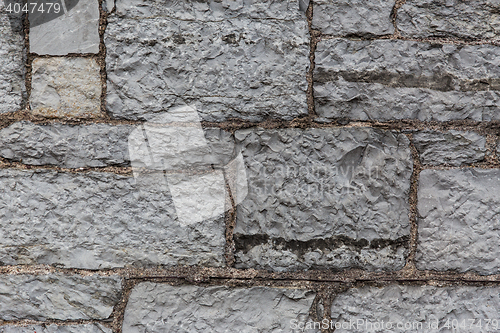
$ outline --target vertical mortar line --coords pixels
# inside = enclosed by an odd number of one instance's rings
[[[408,138],[413,161],[413,171],[410,180],[410,186],[409,201],[410,209],[409,218],[411,226],[410,233],[409,252],[406,264],[402,271],[407,271],[411,275],[416,272],[415,260],[415,256],[417,248],[418,234],[418,224],[417,217],[418,213],[417,209],[418,197],[418,184],[420,173],[422,169],[418,152],[413,141],[413,134],[411,133],[405,134]]]
[[[232,176],[230,175],[222,168],[225,184],[226,190],[228,194],[228,198],[226,199],[226,203],[230,208],[226,210],[224,208],[225,236],[226,242],[224,251],[224,255],[226,262],[226,267],[234,267],[235,261],[235,246],[234,239],[233,235],[236,222],[236,206],[232,191],[230,187],[228,177]],[[236,175],[233,176],[236,177]]]
[[[99,40],[100,38],[99,51],[97,58],[98,64],[100,65],[101,87],[101,113],[105,118],[110,119],[110,118],[106,110],[107,80],[106,63],[106,48],[104,40],[104,35],[107,27],[108,19],[108,13],[104,10],[103,5],[103,0],[98,0],[99,10]]]
[[[328,289],[323,298],[324,313],[324,317],[329,319],[329,326],[332,321],[331,311],[332,311],[333,302],[338,294],[345,292],[354,286],[352,283],[335,283],[333,287]],[[335,331],[335,327],[329,327],[329,329],[321,333],[332,333]]]
[[[140,282],[135,279],[128,279],[123,276],[122,294],[121,299],[117,305],[113,309],[112,313],[110,317],[113,319],[112,326],[113,333],[121,333],[124,319],[125,310],[131,294],[133,288]]]
[[[310,55],[309,53],[310,66],[309,70],[306,75],[306,79],[308,83],[307,93],[306,94],[308,109],[308,115],[312,118],[316,116],[315,109],[314,100],[313,79],[313,75],[315,67],[315,54],[320,32],[312,29],[313,9],[313,0],[310,0],[309,5],[306,11],[306,15],[310,37]]]
[[[397,26],[397,15],[399,8],[401,8],[404,3],[405,5],[406,1],[407,0],[396,0],[396,1],[391,13],[391,18],[394,28],[393,38],[397,38],[401,37],[401,34]]]
[[[486,152],[485,159],[486,163],[495,165],[498,164],[497,147],[498,142],[498,138],[496,135],[492,134],[486,134],[486,145],[485,143]]]
[[[30,53],[30,39],[29,41],[30,30],[29,15],[25,12],[23,22],[25,45],[25,83],[26,93],[25,100],[22,104],[22,108],[26,110],[31,110],[29,101],[30,99],[32,88],[32,64],[34,59],[34,55]],[[29,1],[25,0],[27,4]]]

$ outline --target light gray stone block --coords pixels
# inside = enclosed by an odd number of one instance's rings
[[[146,282],[135,287],[130,296],[124,316],[123,331],[128,333],[143,332],[205,332],[209,333],[230,332],[260,332],[264,333],[273,332],[292,332],[290,325],[290,320],[307,320],[315,294],[306,290],[261,287],[243,288],[230,288],[223,286],[204,287],[192,286],[175,286]]]
[[[248,195],[237,208],[237,220],[234,232],[236,245],[236,268],[257,268],[280,271],[290,271],[300,269],[340,269],[357,267],[369,270],[397,270],[404,266],[408,237],[410,229],[408,197],[412,167],[412,161],[407,137],[402,134],[366,128],[334,128],[330,129],[293,129],[275,130],[253,129],[237,131],[235,137],[244,157],[248,179]]]
[[[88,276],[53,274],[46,275],[1,275],[0,280],[0,319],[5,320],[17,320],[26,319],[43,321],[49,319],[66,320],[89,319],[104,319],[109,317],[121,296],[121,278],[117,276],[102,276],[94,275]]]
[[[256,1],[251,4],[243,1],[224,1],[220,2],[212,1],[204,2],[126,1],[116,2],[117,14],[110,16],[105,37],[108,79],[107,108],[113,117],[125,119],[150,119],[179,105],[195,105],[203,121],[221,121],[233,117],[256,121],[272,118],[287,119],[307,115],[306,92],[307,86],[306,75],[309,64],[309,34],[306,18],[299,8],[298,1]]]
[[[0,326],[0,333],[62,333],[112,333],[112,330],[100,324],[92,324],[74,325],[70,325],[58,326],[54,324],[50,324],[42,327],[38,325],[20,326],[13,326],[9,325],[5,326]]]
[[[333,302],[331,314],[333,323],[345,327],[338,329],[334,332],[351,332],[355,333],[374,332],[427,332],[431,333],[456,331],[477,332],[493,332],[499,328],[498,315],[500,308],[500,291],[499,287],[455,286],[446,287],[389,285],[385,287],[368,287],[354,288],[336,296]],[[448,322],[449,328],[444,327]],[[481,321],[481,326],[476,326]]]
[[[64,58],[38,58],[33,61],[32,70],[32,90],[30,98],[30,103],[33,114],[49,117],[67,117],[90,118],[101,116],[100,108],[101,104],[100,98],[102,89],[101,85],[100,68],[95,59],[87,58]]]
[[[314,85],[316,112],[322,120],[345,118],[360,120],[371,120],[418,119],[424,121],[443,121],[467,119],[478,121],[500,120],[500,59],[498,47],[490,45],[456,45],[397,40],[358,41],[343,39],[331,39],[318,42],[314,80]]]
[[[498,40],[500,37],[500,4],[495,0],[466,1],[454,0],[411,0],[404,3],[397,13],[397,26],[403,36],[416,38],[437,37],[469,39],[491,39]]]
[[[99,5],[97,0],[65,0],[64,3],[57,1],[52,1],[61,5],[58,15],[56,14],[55,7],[51,8],[52,12],[48,12],[49,8],[46,4],[43,15],[37,11],[37,7],[29,12],[30,28],[30,52],[42,55],[66,55],[72,53],[79,53],[83,54],[90,53],[98,54],[100,41],[98,30],[99,26]],[[39,6],[40,2],[32,1]]]
[[[30,165],[54,165],[66,168],[119,166],[130,166],[129,145],[129,138],[133,130],[140,127],[128,125],[93,124],[83,125],[69,125],[58,123],[40,125],[24,121],[15,123],[6,128],[0,130],[0,157]],[[224,166],[230,161],[234,154],[234,141],[229,133],[216,128],[208,128],[203,130],[199,128],[207,143],[207,148],[189,151],[182,156],[182,161],[176,164],[179,169],[189,167],[199,167],[214,164],[218,166]],[[163,149],[182,128],[178,128],[176,132],[165,132],[163,138],[154,138],[164,140],[155,143],[158,149]],[[164,124],[165,128],[172,128],[172,125]],[[140,165],[140,161],[135,161],[134,166]],[[149,153],[149,150],[145,149],[145,153]]]
[[[394,33],[394,28],[391,15],[395,2],[394,0],[381,0],[367,1],[357,0],[353,1],[343,0],[315,0],[313,10],[312,28],[320,31],[325,34],[329,34],[337,36],[347,36],[351,35],[360,36],[386,35]]]
[[[24,71],[24,57],[25,53],[23,28],[22,23],[22,17],[15,15],[8,15],[6,9],[4,1],[0,0],[0,96],[0,113],[12,112],[17,111],[21,108],[23,95],[25,94]]]
[[[429,131],[418,132],[413,134],[413,140],[416,148],[420,155],[421,163],[429,165],[435,165],[446,164],[454,166],[459,166],[465,164],[470,164],[483,161],[486,153],[486,137],[473,132],[467,132],[452,130],[445,132]]]
[[[0,172],[0,261],[3,265],[14,264],[55,264],[68,267],[99,269],[132,265],[140,267],[152,265],[187,265],[222,266],[224,262],[224,218],[220,217],[205,221],[189,224],[180,223],[177,218],[175,206],[162,173],[145,175],[137,178],[106,173],[93,172],[76,174],[51,171],[26,171],[5,169]]]
[[[418,231],[419,235],[416,259],[416,265],[420,269],[443,271],[453,270],[460,272],[473,271],[484,275],[500,273],[500,258],[498,245],[500,241],[500,199],[498,195],[500,188],[500,170],[494,169],[472,169],[435,170],[423,170],[420,175],[418,195]]]

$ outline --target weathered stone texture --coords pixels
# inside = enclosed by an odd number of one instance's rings
[[[350,35],[361,36],[385,35],[394,33],[394,28],[391,15],[395,2],[394,0],[383,0],[367,1],[357,0],[353,1],[343,0],[315,0],[312,23],[312,28],[319,30],[323,33],[339,36],[346,36]]]
[[[130,166],[129,146],[134,144],[128,141],[132,131],[142,126],[98,124],[78,125],[69,125],[58,123],[40,125],[24,121],[15,123],[6,128],[0,130],[0,157],[30,165],[54,165],[66,168],[119,166]],[[214,164],[218,166],[224,166],[230,161],[234,153],[234,141],[229,133],[216,128],[207,128],[202,130],[200,126],[201,133],[207,144],[206,149],[201,149],[196,144],[197,149],[192,149],[183,154],[179,154],[180,146],[178,150],[170,149],[177,154],[170,156],[169,163],[179,169]],[[174,136],[178,136],[183,129],[179,127],[167,133],[166,129],[173,129],[171,125],[166,124],[159,128],[159,136],[150,139],[156,140],[149,149],[158,149],[168,150],[174,143]],[[134,166],[139,166],[141,161],[135,161]],[[143,153],[148,154],[149,150],[145,147]],[[174,158],[183,160],[175,163]],[[140,155],[143,160],[148,157]]]
[[[65,0],[66,14],[63,5],[57,15],[54,6],[50,14],[48,8],[46,4],[44,14],[36,10],[30,10],[29,14],[30,26],[30,52],[42,55],[66,55],[70,53],[98,53],[100,40],[98,31],[99,25],[99,5],[97,0],[89,0],[69,1]],[[42,2],[30,1],[39,5]],[[58,0],[52,3],[60,3]]]
[[[50,324],[42,327],[38,325],[22,326],[13,326],[9,325],[5,326],[0,326],[0,333],[62,333],[112,333],[112,330],[100,324],[92,324],[74,325],[70,325],[58,326],[54,324]]]
[[[178,222],[172,199],[162,174],[143,175],[137,179],[101,172],[82,173],[78,174],[42,171],[0,170],[0,263],[5,264],[55,264],[71,267],[95,269],[133,265],[137,266],[160,265],[193,265],[220,266],[224,263],[223,255],[225,242],[223,217],[188,225]]]
[[[192,286],[175,286],[146,282],[135,287],[130,296],[124,316],[123,331],[128,333],[143,332],[205,332],[209,333],[224,332],[291,332],[290,321],[294,319],[305,321],[308,317],[310,308],[315,297],[314,293],[306,290],[259,287],[245,288],[230,288],[223,286],[204,287]]]
[[[478,121],[500,120],[500,63],[499,48],[491,45],[456,45],[397,40],[356,41],[344,39],[331,39],[318,42],[314,80],[314,87],[316,111],[323,120],[335,118],[346,118],[360,120],[389,120],[410,118],[425,121],[435,120],[440,121],[467,119]]]
[[[500,289],[496,287],[454,286],[448,287],[391,285],[384,287],[364,287],[351,289],[344,293],[338,294],[333,301],[331,314],[333,322],[344,323],[346,328],[350,322],[354,322],[354,326],[347,329],[336,329],[335,332],[351,332],[355,333],[374,332],[427,332],[432,333],[454,331],[443,327],[449,319],[450,328],[454,319],[460,324],[465,320],[466,328],[460,327],[458,331],[475,332],[491,332],[496,330],[492,324],[492,320],[498,320],[498,313],[500,309]],[[408,322],[410,326],[402,329],[396,327],[405,327]],[[478,327],[479,319],[482,323],[482,327]],[[392,329],[388,328],[388,323],[392,323]],[[474,321],[472,327],[469,320]],[[380,327],[383,320],[384,326]],[[438,329],[431,325],[437,325]]]
[[[91,319],[104,319],[110,316],[114,307],[120,299],[121,287],[121,278],[114,276],[103,276],[93,275],[89,276],[50,274],[46,275],[0,275],[0,319],[5,320],[18,320],[22,319],[39,320],[53,319],[64,320]]]
[[[406,37],[415,37],[419,38],[434,37],[456,38],[467,39],[500,39],[500,3],[496,0],[465,1],[457,0],[413,0],[411,1],[406,1],[398,11],[396,24],[402,35]]]
[[[307,115],[306,94],[307,85],[306,74],[309,63],[309,38],[306,18],[300,10],[297,1],[256,1],[252,3],[225,0],[202,2],[186,1],[176,2],[154,1],[150,2],[132,1],[117,2],[117,14],[110,16],[105,37],[108,79],[107,108],[113,117],[129,119],[150,119],[158,113],[180,105],[195,104],[203,120],[219,121],[234,117],[255,121],[271,118],[291,119],[297,116]]]
[[[473,132],[467,132],[452,130],[445,132],[440,132],[427,130],[413,134],[413,140],[416,148],[420,155],[421,162],[424,164],[433,165],[447,164],[448,165],[457,166],[479,162],[484,160],[486,152],[486,137]]]
[[[500,273],[500,255],[499,251],[500,235],[500,225],[499,220],[500,208],[500,199],[498,195],[500,188],[500,170],[494,169],[453,169],[451,170],[423,170],[420,175],[418,195],[418,210],[419,214],[418,229],[419,234],[416,260],[417,268],[442,271],[453,270],[461,272],[474,271],[484,275]]]
[[[5,11],[4,1],[0,0],[0,94],[0,113],[17,111],[21,108],[23,94],[25,93],[24,74],[24,38],[23,33],[22,18],[8,15]]]
[[[50,117],[73,117],[86,118],[99,116],[101,114],[100,109],[101,87],[100,68],[95,59],[85,58],[38,58],[33,61],[32,70],[32,90],[30,98],[31,109],[34,114]]]
[[[328,268],[339,269],[359,267],[370,270],[395,270],[404,267],[407,242],[410,228],[408,199],[412,162],[407,136],[390,132],[365,128],[330,129],[291,129],[277,130],[249,129],[236,132],[237,146],[241,147],[247,170],[249,194],[237,208],[237,220],[235,230],[237,268],[259,268],[279,271],[316,268]]]

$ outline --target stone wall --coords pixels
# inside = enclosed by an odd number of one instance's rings
[[[53,0],[52,14],[37,11],[46,1],[0,0],[0,332],[379,332],[498,331],[500,324],[500,5],[499,1],[421,0],[392,1],[298,0]],[[16,13],[25,3],[35,10]],[[175,151],[173,139],[185,144]]]

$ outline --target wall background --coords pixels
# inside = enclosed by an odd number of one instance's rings
[[[0,332],[300,332],[307,322],[328,322],[307,332],[345,331],[389,331],[388,322],[401,331],[446,331],[453,325],[471,333],[498,330],[500,264],[499,171],[500,5],[497,1],[361,1],[317,0],[308,4],[296,1],[217,1],[65,0],[60,16],[7,14],[7,7],[16,1],[0,0]],[[183,104],[195,106],[209,152],[221,165],[189,153],[178,157],[186,165],[165,176],[196,177],[197,167],[211,165],[215,171],[237,156],[242,156],[249,191],[241,201],[226,179],[226,212],[197,223],[182,224],[172,188],[159,181],[154,174],[135,180],[128,145],[131,133]],[[200,180],[192,194],[194,198],[212,185]],[[226,170],[225,179],[238,176]]]

